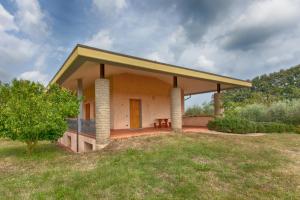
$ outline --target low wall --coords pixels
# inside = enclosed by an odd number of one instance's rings
[[[184,116],[183,119],[183,126],[201,126],[206,127],[209,121],[215,118],[212,116],[193,116],[195,117]]]
[[[83,152],[87,152],[96,150],[96,142],[95,138],[88,136],[87,136],[83,134],[79,134],[79,153]],[[58,140],[59,143],[64,146],[68,148],[74,152],[77,152],[77,134],[73,132],[69,131],[68,131],[64,133],[63,137]]]

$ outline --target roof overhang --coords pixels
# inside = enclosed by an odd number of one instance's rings
[[[72,52],[50,82],[49,85],[56,83],[61,84],[84,63],[89,61],[99,63],[121,66],[133,69],[146,71],[179,76],[180,77],[195,79],[205,80],[211,82],[229,85],[232,86],[229,88],[246,87],[250,87],[252,86],[251,82],[220,75],[215,74],[182,67],[159,62],[126,55],[103,50],[82,45],[76,45]],[[202,91],[201,93],[210,91]]]

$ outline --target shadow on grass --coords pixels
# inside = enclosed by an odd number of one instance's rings
[[[54,143],[42,142],[38,143],[36,147],[30,155],[28,154],[27,153],[25,144],[16,141],[16,145],[12,146],[4,146],[0,147],[0,160],[1,158],[14,157],[24,159],[31,159],[35,160],[35,159],[39,160],[55,158],[57,155],[66,153],[65,151],[60,148]]]

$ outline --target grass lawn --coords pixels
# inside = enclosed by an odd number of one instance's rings
[[[65,151],[50,143],[40,143],[32,156],[26,156],[25,147],[22,143],[0,139],[0,199],[135,199],[300,199],[300,135],[292,134],[271,134],[257,137],[245,136],[191,134],[182,135],[164,135],[149,137],[143,137],[113,142],[104,151],[82,154],[76,154]]]

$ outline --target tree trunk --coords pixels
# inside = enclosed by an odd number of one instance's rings
[[[32,152],[36,145],[37,145],[37,141],[26,141],[27,147],[27,154],[31,155]]]

